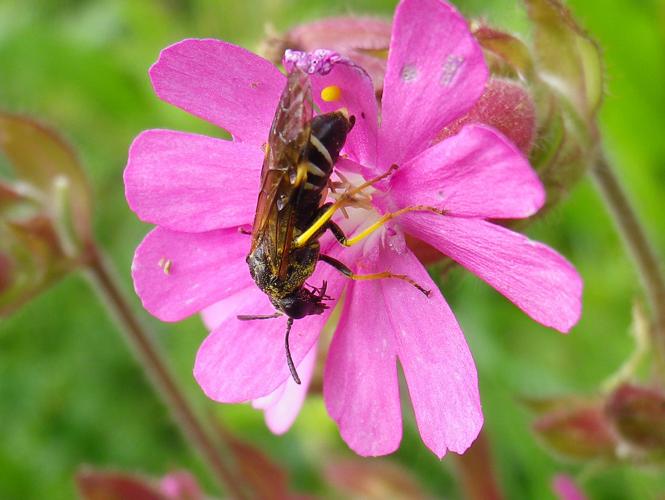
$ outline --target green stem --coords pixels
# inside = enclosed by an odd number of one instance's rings
[[[205,462],[216,481],[235,499],[250,498],[241,481],[237,466],[232,459],[233,455],[228,445],[220,441],[217,433],[213,433],[199,418],[172,373],[158,345],[135,316],[121,289],[114,278],[109,265],[97,247],[93,243],[89,250],[88,268],[90,276],[108,306],[115,314],[127,341],[130,345],[158,395],[170,410],[175,421],[184,435]]]
[[[643,287],[653,316],[651,332],[653,345],[658,355],[657,360],[661,376],[665,367],[665,280],[660,262],[634,209],[627,194],[605,156],[601,153],[597,162],[591,172],[597,187],[601,193],[626,246],[629,251]]]

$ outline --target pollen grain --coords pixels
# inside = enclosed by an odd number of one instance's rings
[[[337,101],[341,98],[342,92],[340,87],[335,85],[324,87],[321,92],[321,97],[323,101],[328,102],[333,102]]]

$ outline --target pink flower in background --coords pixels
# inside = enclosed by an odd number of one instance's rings
[[[575,482],[570,476],[563,474],[557,474],[552,481],[552,488],[558,499],[559,500],[586,500],[586,496],[580,489]]]
[[[402,365],[422,440],[439,458],[449,450],[461,453],[473,442],[482,424],[475,366],[458,324],[440,292],[405,243],[405,232],[425,241],[484,279],[536,320],[564,332],[571,328],[580,315],[581,280],[570,264],[550,248],[485,220],[524,218],[536,212],[544,202],[543,187],[519,150],[491,127],[468,124],[457,134],[433,145],[438,132],[468,112],[482,93],[488,76],[483,57],[463,18],[448,4],[438,0],[404,0],[396,10],[385,78],[380,127],[372,82],[363,70],[337,56],[314,60],[307,54],[290,53],[289,60],[310,70],[315,92],[334,84],[342,90],[338,102],[316,101],[324,112],[346,106],[357,119],[337,168],[373,177],[397,163],[399,170],[372,195],[372,209],[349,208],[350,219],[336,219],[350,236],[375,221],[384,213],[412,205],[430,205],[445,211],[445,216],[424,211],[406,213],[352,248],[343,248],[327,236],[321,239],[322,250],[363,274],[385,270],[408,275],[433,293],[429,299],[406,282],[395,280],[351,282],[321,262],[309,282],[317,286],[326,279],[330,296],[340,298],[346,285],[345,301],[325,365],[324,396],[327,408],[348,445],[362,456],[391,453],[399,446],[402,425],[396,361]],[[186,40],[164,50],[150,72],[158,96],[231,132],[234,142],[172,131],[153,130],[142,133],[131,146],[125,180],[128,203],[141,219],[157,225],[137,249],[133,266],[134,285],[146,308],[163,321],[177,321],[201,310],[212,331],[199,350],[193,374],[208,396],[220,402],[254,401],[254,405],[265,410],[269,427],[278,433],[286,430],[297,414],[314,367],[317,339],[331,309],[325,314],[296,321],[291,335],[291,351],[304,383],[300,388],[291,381],[283,352],[284,320],[240,322],[237,314],[270,314],[274,308],[252,280],[244,260],[251,242],[237,227],[252,224],[265,142],[285,77],[270,63],[238,47],[215,40]]]

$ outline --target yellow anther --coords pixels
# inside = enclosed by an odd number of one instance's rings
[[[341,97],[342,92],[340,88],[335,85],[331,85],[324,88],[321,92],[321,97],[323,101],[327,102],[331,102],[338,101]]]

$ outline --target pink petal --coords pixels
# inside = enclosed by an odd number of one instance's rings
[[[307,354],[297,368],[298,373],[301,379],[302,385],[296,384],[292,378],[288,378],[284,388],[278,399],[265,409],[265,420],[268,427],[274,434],[281,435],[288,431],[294,422],[302,407],[313,375],[316,361],[316,344]]]
[[[338,160],[335,164],[335,170],[339,170],[345,173],[362,173],[366,169],[365,165],[360,164],[350,159],[343,156],[340,156]]]
[[[400,221],[407,231],[452,258],[498,290],[536,321],[563,332],[569,331],[579,319],[581,311],[582,280],[573,266],[563,257],[547,246],[531,240],[520,234],[482,220],[440,216],[429,213],[421,212],[404,215]]]
[[[211,331],[217,328],[230,317],[235,317],[238,310],[252,311],[256,309],[256,284],[250,279],[247,286],[241,290],[207,307],[201,311],[201,317],[206,328]],[[264,314],[272,314],[274,311],[274,306],[270,305],[265,308]]]
[[[251,403],[252,407],[259,410],[265,410],[269,408],[278,402],[284,393],[289,379],[288,379],[269,394],[255,399]]]
[[[376,456],[391,453],[397,449],[401,440],[402,426],[394,341],[386,307],[381,291],[381,285],[376,281],[359,283],[355,282],[348,286],[344,309],[330,347],[324,374],[324,398],[329,415],[337,422],[342,437],[355,452],[363,456]]]
[[[286,79],[272,63],[240,47],[222,41],[210,39],[187,39],[165,48],[156,63],[150,68],[150,74],[155,91],[160,98],[192,114],[200,117],[229,131],[235,139],[260,145],[266,141],[274,113]]]
[[[163,130],[150,130],[138,135],[130,148],[129,159],[124,175],[126,194],[129,205],[141,220],[177,231],[198,232],[252,223],[258,193],[263,153],[257,146],[223,140],[192,134]]]
[[[482,93],[488,74],[481,49],[470,33],[465,20],[452,6],[439,0],[404,0],[397,7],[394,20],[382,100],[382,126],[379,139],[380,167],[385,168],[392,163],[398,164],[424,150],[443,127],[468,111]]]
[[[554,492],[559,500],[587,500],[585,495],[570,476],[563,474],[557,474],[552,481],[552,488]]]
[[[380,265],[393,272],[405,274],[432,292],[429,298],[409,284],[395,279],[381,280],[381,286],[391,323],[398,355],[407,383],[421,437],[426,445],[441,459],[449,450],[462,454],[474,441],[481,429],[483,420],[479,395],[476,367],[460,327],[448,305],[422,265],[410,251],[400,254],[384,247],[379,260]]]
[[[344,152],[359,163],[372,165],[376,159],[376,144],[378,108],[373,86],[370,77],[362,68],[347,60],[343,59],[335,64],[330,72],[324,76],[317,74],[312,75],[313,96],[316,103],[324,114],[345,107],[355,119],[355,124],[345,143]],[[341,96],[339,100],[328,102],[322,100],[321,92],[324,88],[334,85],[341,89]]]
[[[283,317],[266,320],[241,321],[236,318],[236,314],[269,314],[275,311],[267,297],[258,288],[250,289],[247,299],[236,302],[244,304],[228,315],[227,319],[206,338],[200,347],[195,361],[194,376],[207,396],[218,402],[233,403],[248,401],[271,393],[291,376],[287,366],[284,343],[287,318]],[[299,366],[316,341],[322,328],[330,313],[330,308],[323,315],[310,316],[295,321],[290,337],[290,345],[294,364]],[[320,265],[308,282],[320,287],[322,280],[328,280],[328,294],[335,299],[340,296],[344,281],[340,274],[327,266]],[[329,306],[334,308],[334,301]]]
[[[455,216],[490,218],[524,218],[536,213],[545,201],[545,192],[536,174],[518,149],[497,132],[483,125],[470,125],[463,128],[458,135],[449,138],[429,148],[398,170],[391,178],[391,197],[399,206],[426,205],[442,209]]]
[[[183,233],[157,227],[147,235],[136,251],[132,267],[132,275],[136,291],[148,311],[163,321],[178,321],[248,286],[252,282],[245,260],[250,244],[250,238],[246,235],[241,234],[234,228],[202,233]]]
[[[276,434],[283,434],[291,427],[302,407],[314,370],[316,358],[316,348],[313,347],[297,368],[302,384],[298,385],[290,378],[271,393],[252,401],[252,406],[257,409],[265,410],[266,423],[271,431]],[[203,319],[209,329],[214,329],[229,318],[233,317],[240,311],[248,311],[256,308],[256,287],[253,286],[235,294],[231,297],[209,307],[202,312]],[[271,305],[265,306],[265,313],[270,314]]]
[[[204,500],[205,496],[198,483],[196,478],[188,471],[182,470],[171,472],[162,478],[159,482],[159,490],[166,500]],[[149,497],[141,497],[145,500]]]

